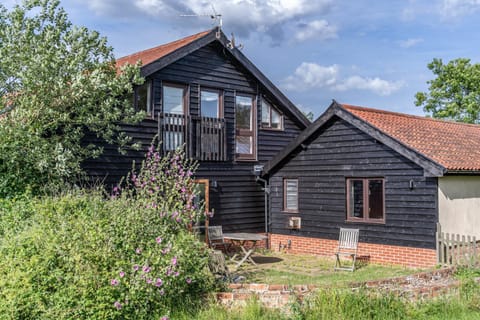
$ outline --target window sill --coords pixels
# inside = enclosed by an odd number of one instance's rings
[[[284,130],[284,128],[278,128],[280,129],[275,128],[265,127],[260,127],[260,130],[269,131],[279,132],[283,132]]]
[[[236,156],[238,157],[235,157],[235,161],[238,162],[255,162],[257,161],[256,157],[254,158],[240,157]]]
[[[373,225],[386,224],[385,219],[379,220],[373,220],[355,219],[347,219],[346,218],[345,223],[352,223],[369,224],[375,224]]]
[[[284,213],[293,214],[298,214],[301,212],[298,210],[294,210],[296,211],[292,210],[283,210],[280,212]]]

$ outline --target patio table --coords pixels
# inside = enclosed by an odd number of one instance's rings
[[[268,236],[264,235],[255,233],[223,233],[224,239],[228,239],[230,240],[239,246],[244,256],[238,261],[236,266],[237,268],[241,265],[246,261],[248,261],[255,265],[257,264],[254,261],[251,256],[254,252],[256,247],[256,242],[259,241],[266,240]],[[245,244],[248,242],[253,242],[250,249],[245,248]],[[232,258],[234,262],[238,254],[235,254]]]

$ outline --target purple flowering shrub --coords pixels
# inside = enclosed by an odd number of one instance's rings
[[[214,282],[208,268],[208,248],[188,231],[189,225],[202,217],[203,208],[194,206],[195,190],[193,176],[195,164],[186,159],[180,151],[162,158],[151,148],[140,170],[131,174],[124,185],[107,198],[98,192],[86,191],[72,191],[56,197],[30,198],[22,199],[22,208],[29,212],[20,214],[16,199],[0,201],[0,224],[2,231],[0,235],[0,301],[0,319],[162,319],[180,310],[191,309],[202,303],[206,293],[212,290]]]
[[[117,230],[116,245],[121,248],[128,257],[128,263],[114,264],[109,284],[115,289],[115,299],[111,301],[112,308],[116,309],[119,314],[138,314],[142,310],[148,314],[168,315],[172,308],[185,307],[198,303],[213,284],[211,276],[206,268],[208,261],[208,249],[188,229],[197,221],[203,217],[204,211],[195,199],[195,185],[193,174],[197,165],[186,157],[182,151],[178,150],[163,157],[151,146],[139,171],[133,171],[127,178],[123,186],[114,188],[110,202],[112,206],[124,208],[127,218],[120,218],[115,225]]]
[[[197,164],[191,160],[186,158],[184,153],[179,149],[163,157],[155,149],[152,144],[149,149],[145,159],[142,164],[140,171],[136,174],[135,170],[127,177],[126,188],[115,187],[112,193],[112,197],[117,197],[121,194],[137,202],[143,204],[144,209],[161,218],[160,221],[164,227],[169,228],[171,232],[180,229],[184,229],[200,219],[203,214],[201,208],[197,208],[194,203],[195,193],[195,185],[193,174],[197,167]]]

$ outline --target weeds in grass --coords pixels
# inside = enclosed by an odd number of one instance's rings
[[[404,319],[407,317],[407,309],[405,304],[401,300],[394,296],[389,294],[381,294],[373,292],[362,291],[358,292],[342,289],[324,289],[317,292],[317,294],[306,300],[299,316],[297,314],[297,319],[306,319],[304,320],[316,319]]]
[[[257,299],[253,298],[247,301],[245,307],[238,307],[229,309],[217,304],[212,304],[203,309],[197,310],[193,313],[187,311],[183,311],[172,316],[172,319],[186,320],[190,320],[194,319],[199,320],[286,320],[291,319],[284,314],[279,310],[265,308]]]

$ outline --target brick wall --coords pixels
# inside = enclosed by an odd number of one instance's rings
[[[414,301],[433,298],[450,294],[458,294],[459,290],[460,282],[453,277],[455,270],[454,268],[445,268],[411,275],[386,279],[354,283],[350,283],[349,286],[353,292],[357,292],[360,288],[368,290],[378,290],[405,298],[410,301]],[[290,312],[291,303],[296,301],[302,302],[304,298],[311,294],[315,294],[315,291],[321,288],[311,285],[296,285],[292,286],[286,285],[262,284],[229,284],[229,292],[221,292],[216,294],[217,301],[226,306],[245,306],[250,299],[255,299],[266,307],[275,308],[279,308],[286,313]],[[476,282],[480,282],[480,277]]]
[[[382,264],[391,264],[402,265],[410,267],[431,267],[436,265],[436,251],[432,249],[415,248],[399,246],[364,243],[359,243],[357,259],[364,260],[370,262]],[[270,234],[270,249],[273,251],[284,251],[290,253],[312,254],[333,257],[338,245],[338,240],[323,239],[307,237],[303,237],[290,235]]]

